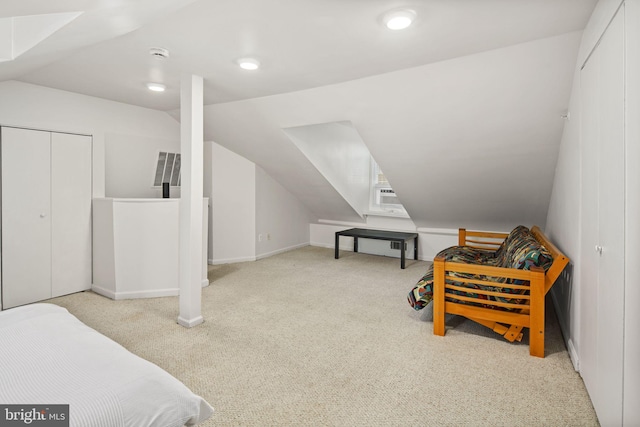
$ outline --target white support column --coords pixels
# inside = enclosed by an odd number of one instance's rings
[[[195,75],[184,75],[181,80],[181,191],[180,214],[180,292],[179,301],[180,311],[177,323],[185,327],[192,327],[202,323],[201,306],[202,247],[203,241],[202,227],[203,193],[203,78]]]

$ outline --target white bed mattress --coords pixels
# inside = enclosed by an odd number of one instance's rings
[[[50,304],[33,304],[0,312],[0,404],[70,404],[70,426],[86,427],[93,426],[117,427],[170,426],[195,425],[211,416],[213,409],[205,400],[191,392],[185,385],[157,366],[131,353],[118,344],[82,323],[64,308]]]

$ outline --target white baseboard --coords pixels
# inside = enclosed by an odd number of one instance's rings
[[[208,264],[211,265],[217,265],[235,263],[243,262],[256,261],[256,257],[238,257],[240,258],[236,258],[212,259],[208,259]]]
[[[579,359],[578,355],[572,340],[570,338],[567,342],[567,346],[569,355],[575,371],[580,373]]]
[[[417,227],[416,231],[419,233],[433,234],[438,235],[444,235],[457,237],[459,234],[459,230],[457,229],[451,229],[433,228],[421,227]]]
[[[269,257],[275,255],[293,250],[304,247],[309,246],[309,243],[304,242],[306,243],[303,243],[291,246],[273,251],[267,253],[261,254],[256,257],[257,260]]]
[[[338,221],[332,220],[318,219],[318,223],[321,224],[334,225],[346,228],[361,227],[365,227],[367,226],[366,222],[356,222]]]
[[[309,246],[308,242],[303,243],[291,246],[266,253],[251,257],[226,258],[220,259],[208,259],[207,261],[209,265],[218,265],[235,263],[246,262],[254,261],[272,256],[278,254],[290,251],[296,249],[304,247]]]
[[[179,295],[179,288],[164,289],[147,291],[121,292],[114,292],[111,290],[106,289],[99,286],[93,285],[90,289],[96,293],[115,300],[131,299],[150,298],[173,296]]]
[[[575,371],[579,372],[579,368],[580,364],[579,357],[575,347],[572,339],[570,336],[569,331],[566,330],[566,322],[564,317],[559,307],[555,294],[551,291],[551,299],[553,303],[555,311],[564,341],[567,348],[570,359],[573,365]]]
[[[336,248],[334,244],[327,244],[323,242],[310,242],[310,246],[327,248],[332,249]],[[349,251],[353,252],[353,246],[344,246],[340,245],[339,250]]]
[[[330,249],[335,249],[335,245],[328,244],[321,242],[310,242],[310,246],[327,248]],[[424,261],[433,262],[435,255],[426,257],[420,253],[417,260]],[[341,245],[339,249],[341,251],[346,251],[353,252],[353,246],[343,246]],[[413,260],[413,254],[409,255],[407,251],[406,257],[407,261]],[[367,253],[366,251],[361,253]]]
[[[209,286],[210,283],[208,279],[203,279],[201,283],[201,285],[203,288]]]
[[[202,316],[198,316],[192,319],[185,319],[179,316],[177,322],[179,324],[182,326],[189,328],[196,326],[204,322],[204,320]]]
[[[95,285],[92,285],[91,290],[96,293],[111,299],[117,299],[115,298],[115,294],[114,292]]]

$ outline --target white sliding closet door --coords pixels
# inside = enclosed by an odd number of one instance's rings
[[[599,69],[597,65],[600,60],[599,50],[595,50],[580,74],[581,83],[582,145],[581,161],[582,165],[582,180],[581,209],[582,216],[581,239],[581,285],[579,290],[581,315],[580,328],[580,372],[593,402],[598,400],[597,372],[598,354],[598,299],[599,253],[594,249],[598,242],[598,217],[599,163],[598,159],[599,151],[599,138],[598,104]]]
[[[3,127],[1,132],[2,202],[2,309],[9,308],[83,290],[90,289],[92,276],[91,263],[91,183],[92,139],[87,136]]]
[[[2,286],[3,308],[8,308],[51,297],[51,226],[50,203],[50,142],[51,134],[47,132],[10,128],[2,128],[1,152],[2,160]]]
[[[622,424],[623,406],[624,319],[625,207],[625,158],[624,119],[625,115],[624,34],[624,5],[614,18],[581,72],[582,102],[582,204],[580,309],[581,313],[580,356],[580,371],[602,425],[613,426]]]
[[[51,172],[52,260],[51,289],[53,297],[81,291],[90,288],[92,276],[91,263],[91,145],[91,137],[82,135],[51,133]]]
[[[598,361],[600,371],[599,385],[605,393],[599,418],[602,425],[622,425],[623,374],[624,346],[624,295],[625,279],[624,275],[625,255],[625,193],[624,84],[624,7],[620,9],[601,41],[600,81],[601,80],[599,99],[601,103],[601,140],[599,146],[600,177],[599,184],[599,245],[601,246],[598,302],[600,306],[599,324]]]

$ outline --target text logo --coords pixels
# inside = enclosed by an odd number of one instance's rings
[[[69,427],[69,405],[34,405],[30,404],[18,405],[0,405],[0,427],[32,426],[37,427]]]

